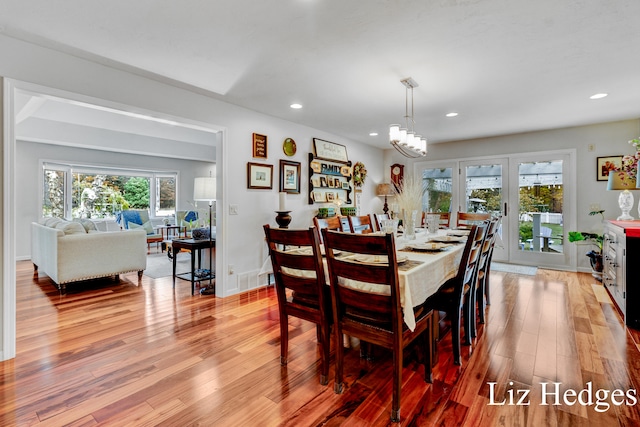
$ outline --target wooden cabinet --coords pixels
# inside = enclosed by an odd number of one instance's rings
[[[603,252],[603,284],[621,312],[627,326],[640,329],[640,266],[638,262],[640,258],[640,221],[609,221],[605,224]]]

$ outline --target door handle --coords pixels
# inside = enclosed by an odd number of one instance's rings
[[[507,204],[505,201],[504,206],[504,210],[503,215],[506,216],[507,216]]]

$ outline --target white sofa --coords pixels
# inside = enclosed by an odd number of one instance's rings
[[[77,221],[68,221],[57,218],[43,218],[38,223],[31,222],[31,257],[35,270],[45,272],[63,291],[66,283],[70,282],[117,275],[138,270],[139,279],[146,266],[147,244],[146,233],[143,229],[120,231],[111,231],[103,232],[95,230],[95,225],[88,220]]]

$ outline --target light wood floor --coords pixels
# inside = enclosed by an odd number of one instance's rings
[[[223,299],[207,296],[191,296],[188,282],[180,281],[174,293],[170,278],[154,280],[144,277],[139,284],[135,274],[122,276],[120,284],[108,279],[69,287],[67,295],[60,295],[46,276],[34,277],[31,262],[17,263],[17,358],[0,364],[1,426],[78,426],[106,425],[229,426],[281,426],[389,425],[391,360],[382,350],[375,350],[373,361],[361,360],[357,349],[346,351],[346,391],[341,396],[333,393],[333,363],[328,387],[318,384],[319,355],[314,325],[294,319],[290,321],[289,366],[279,366],[278,306],[272,288]],[[472,351],[466,346],[462,367],[452,365],[449,334],[439,344],[439,358],[432,385],[424,383],[421,365],[410,360],[403,372],[401,424],[406,426],[457,425],[498,426],[594,426],[639,425],[638,405],[611,406],[606,412],[597,412],[593,405],[541,405],[541,382],[560,382],[561,391],[572,388],[580,392],[590,381],[595,389],[636,389],[640,378],[637,332],[625,329],[605,290],[588,275],[540,270],[536,276],[491,272],[492,304],[488,309],[488,323],[480,330]],[[529,390],[530,406],[489,405],[492,381],[496,403],[519,390]]]

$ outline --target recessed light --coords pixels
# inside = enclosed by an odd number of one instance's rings
[[[297,103],[294,103],[290,105],[290,108],[295,109],[301,109],[302,107],[302,105]]]
[[[591,96],[590,95],[590,99],[600,99],[605,97],[609,95],[606,93],[598,93]]]
[[[368,135],[371,136],[378,136],[378,133],[376,132],[372,132]]]
[[[447,113],[446,116],[447,117],[454,117],[458,116],[458,113],[456,112],[449,112],[451,113]]]

